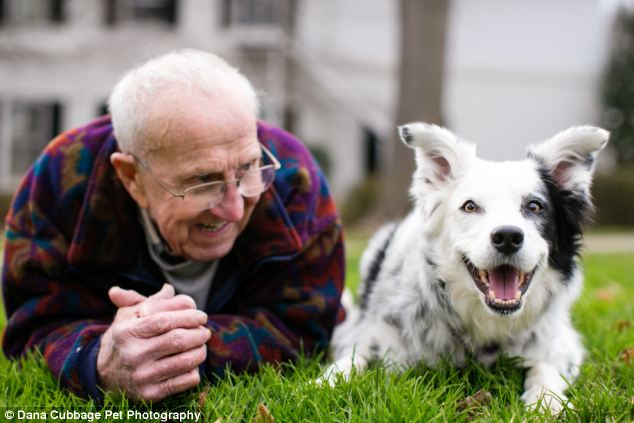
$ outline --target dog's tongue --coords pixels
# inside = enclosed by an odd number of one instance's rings
[[[496,298],[506,300],[514,299],[517,292],[518,286],[519,272],[514,268],[510,266],[500,266],[490,271],[488,276],[489,280],[489,289],[494,290]]]

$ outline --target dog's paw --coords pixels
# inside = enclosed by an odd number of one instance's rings
[[[562,393],[553,393],[555,392],[545,390],[541,387],[534,387],[525,392],[522,396],[522,400],[530,410],[549,411],[554,415],[558,415],[564,410],[564,404],[568,408],[573,408],[568,402],[567,397]]]
[[[332,387],[336,386],[338,380],[344,379],[343,380],[347,381],[349,377],[349,372],[342,371],[336,364],[331,364],[322,374],[321,376],[313,381],[318,385],[322,386],[324,385],[328,385]]]

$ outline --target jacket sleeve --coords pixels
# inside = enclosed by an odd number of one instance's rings
[[[41,352],[54,376],[58,378],[62,385],[80,395],[98,395],[96,384],[96,357],[100,336],[106,329],[114,311],[104,292],[100,294],[91,283],[90,290],[86,283],[69,277],[67,270],[67,251],[72,239],[72,216],[81,207],[79,199],[63,192],[55,181],[55,167],[51,162],[51,157],[44,153],[27,175],[15,195],[6,223],[6,236],[2,277],[2,287],[5,307],[8,319],[2,341],[3,352],[9,357],[16,357],[36,348]]]
[[[324,351],[327,347],[340,310],[340,299],[344,282],[344,251],[342,230],[332,197],[324,185],[320,190],[317,201],[303,217],[306,233],[302,248],[291,257],[272,259],[261,265],[236,294],[232,310],[228,310],[227,314],[210,315],[208,323],[213,333],[208,345],[207,373],[223,376],[226,367],[235,372],[256,370],[261,363],[274,363],[296,359],[301,352],[308,355]],[[321,175],[321,183],[326,183]]]

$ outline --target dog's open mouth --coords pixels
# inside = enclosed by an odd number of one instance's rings
[[[535,269],[527,273],[509,265],[503,265],[490,269],[479,269],[470,261],[465,257],[463,257],[464,263],[471,274],[476,285],[480,291],[484,293],[486,304],[495,311],[504,314],[515,312],[521,307],[522,297],[528,287],[535,272]]]

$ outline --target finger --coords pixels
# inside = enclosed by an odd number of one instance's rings
[[[155,361],[139,370],[137,374],[137,382],[144,385],[158,383],[177,376],[198,367],[206,358],[207,354],[207,349],[206,345],[201,345],[190,350],[169,356]]]
[[[151,339],[145,346],[149,358],[158,359],[168,357],[172,355],[181,353],[198,347],[207,343],[211,337],[211,331],[205,327],[200,326],[192,329],[186,329],[178,328],[164,334]]]
[[[191,309],[196,309],[196,302],[189,296],[182,294],[181,295],[177,295],[170,298],[152,297],[149,298],[141,304],[140,304],[138,312],[140,317],[149,316],[164,311],[173,311]]]
[[[108,292],[109,297],[115,306],[119,308],[122,307],[128,307],[133,306],[140,303],[146,299],[146,297],[133,290],[123,289],[117,286],[113,286]]]
[[[200,383],[200,376],[198,368],[194,368],[188,372],[166,380],[157,384],[151,385],[147,387],[143,390],[143,398],[147,401],[158,401],[167,397],[187,390],[196,386]]]
[[[169,332],[178,328],[196,328],[207,323],[207,314],[199,310],[187,309],[189,310],[168,311],[160,312],[130,322],[130,333],[134,336],[140,338],[152,338]]]
[[[175,292],[174,288],[171,284],[165,283],[158,292],[157,292],[149,297],[150,298],[169,298],[174,296]]]

